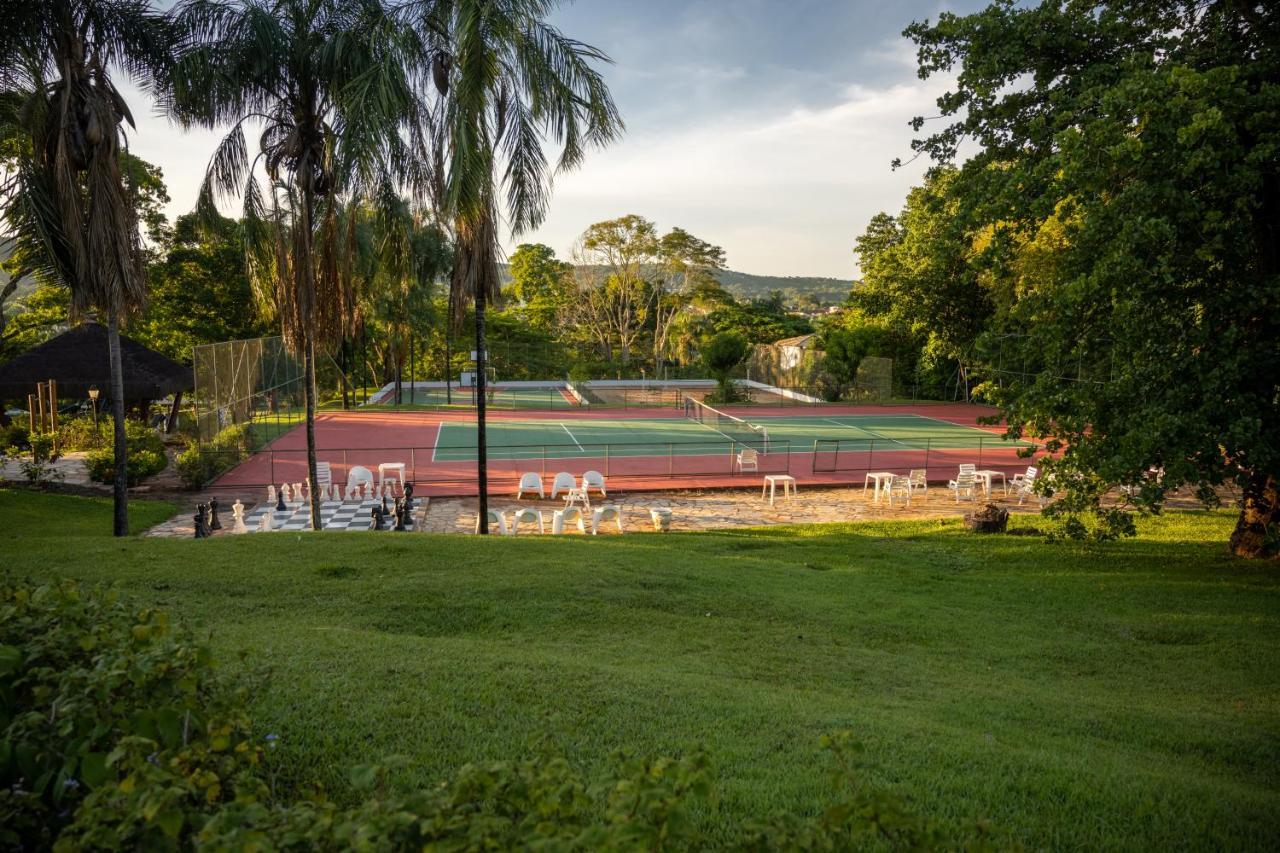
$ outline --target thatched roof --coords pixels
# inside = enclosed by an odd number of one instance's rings
[[[98,323],[84,323],[0,365],[0,398],[21,400],[35,392],[37,383],[54,379],[60,398],[86,398],[90,385],[97,385],[105,399],[110,393],[109,361],[106,328]],[[125,399],[130,400],[153,400],[193,388],[193,370],[122,335],[121,348]]]

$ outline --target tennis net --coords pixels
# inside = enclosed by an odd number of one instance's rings
[[[752,424],[740,418],[728,414],[686,395],[683,404],[685,417],[720,433],[735,443],[752,448],[763,454],[767,454],[769,441],[767,429],[763,426]]]

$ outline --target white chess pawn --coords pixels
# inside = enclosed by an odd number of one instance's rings
[[[275,506],[277,502],[276,488],[275,488],[274,484],[269,484],[267,494],[267,502],[269,506]]]
[[[300,503],[304,501],[303,488],[303,484],[299,482],[294,484],[293,493],[295,502]]]
[[[260,518],[258,529],[261,532],[269,532],[271,529],[271,518],[273,509],[269,508]]]
[[[291,488],[287,482],[281,484],[280,491],[281,499],[287,504],[292,501]]]
[[[248,532],[247,528],[244,523],[244,507],[241,501],[237,499],[232,506],[232,510],[234,518],[234,524],[231,532],[234,534],[242,534]]]

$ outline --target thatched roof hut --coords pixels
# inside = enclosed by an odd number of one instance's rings
[[[0,365],[0,399],[24,400],[35,391],[38,383],[52,379],[56,381],[59,398],[87,398],[89,386],[97,386],[105,398],[110,392],[110,373],[106,327],[97,323],[84,323]],[[125,399],[130,402],[155,400],[184,392],[195,385],[191,369],[122,335],[121,350]]]

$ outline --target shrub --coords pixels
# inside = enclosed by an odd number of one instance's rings
[[[735,402],[741,399],[739,390],[730,378],[730,373],[744,361],[750,352],[750,345],[745,336],[735,331],[725,331],[710,336],[701,344],[701,359],[705,368],[718,383],[717,391],[711,398],[713,402],[726,403]]]
[[[62,480],[63,474],[52,465],[59,457],[56,444],[56,435],[52,433],[32,433],[28,437],[29,454],[20,460],[19,464],[25,478],[33,485],[52,480]]]
[[[225,681],[214,671],[209,650],[186,632],[173,632],[163,612],[128,609],[112,592],[82,588],[70,581],[36,588],[6,583],[0,586],[0,700],[5,728],[0,755],[0,842],[3,846],[45,850],[60,839],[60,846],[153,849],[157,843],[180,833],[188,818],[231,798],[240,782],[253,783],[247,772],[261,759],[261,748],[250,739],[247,715],[248,688]]]
[[[93,417],[77,417],[64,420],[59,423],[59,444],[65,451],[73,451],[97,449],[109,445],[112,441],[112,421],[110,417],[101,417],[95,428]]]
[[[251,424],[239,424],[224,428],[203,446],[193,440],[176,459],[176,466],[179,476],[186,487],[192,489],[199,489],[211,481],[224,471],[248,457],[252,446]]]
[[[164,470],[168,463],[164,448],[163,440],[154,430],[139,422],[126,420],[127,472],[128,485],[134,486],[147,478]],[[88,452],[84,458],[84,464],[91,481],[107,484],[114,483],[115,463],[110,431],[112,422],[108,420],[107,425],[107,445]]]
[[[10,448],[9,455],[17,455],[17,452],[29,450],[30,446],[28,429],[16,422],[4,427],[0,427],[0,449]]]

